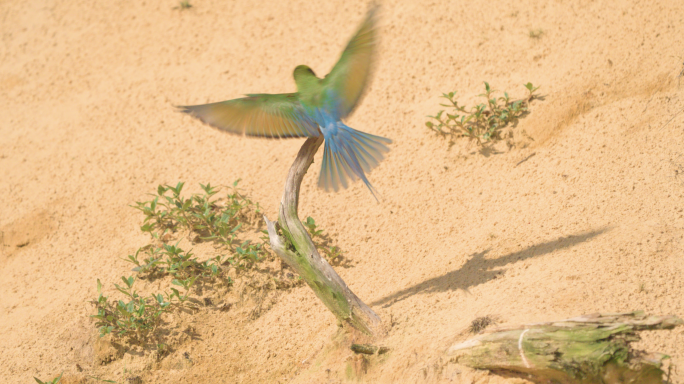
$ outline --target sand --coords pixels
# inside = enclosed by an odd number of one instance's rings
[[[383,1],[378,68],[362,104],[347,122],[351,127],[393,139],[390,153],[369,178],[383,197],[378,204],[360,181],[336,194],[316,189],[321,152],[303,184],[299,217],[313,216],[350,258],[348,268],[336,268],[352,290],[381,316],[389,331],[382,341],[392,352],[360,369],[352,379],[370,383],[521,383],[525,381],[444,365],[443,352],[452,342],[466,338],[469,323],[478,316],[494,315],[501,325],[545,321],[589,313],[635,310],[684,317],[684,103],[684,1],[544,1],[522,0],[513,2]],[[204,311],[178,319],[176,350],[158,364],[148,354],[128,353],[103,366],[97,359],[111,347],[98,338],[91,316],[98,277],[114,296],[113,283],[131,271],[124,258],[149,240],[139,229],[143,216],[129,207],[163,184],[187,181],[188,191],[199,191],[198,183],[227,184],[240,177],[243,189],[274,219],[287,171],[303,139],[265,141],[222,134],[176,112],[172,106],[219,101],[250,93],[294,92],[293,67],[305,63],[322,75],[330,69],[366,11],[366,2],[244,1],[192,0],[190,10],[174,9],[178,1],[71,1],[3,0],[0,4],[0,175],[2,253],[0,260],[0,376],[5,383],[27,383],[64,374],[63,383],[97,383],[93,377],[119,382],[170,383],[344,383],[354,363],[347,336],[306,285],[280,292],[257,320],[248,320],[240,310]],[[512,130],[513,138],[484,153],[465,138],[451,144],[425,128],[426,115],[438,111],[441,92],[458,91],[460,101],[472,103],[485,81],[518,97],[525,94],[523,83],[539,85],[543,99],[532,102],[531,113]],[[684,329],[646,333],[638,347],[671,355],[673,382],[684,382]]]

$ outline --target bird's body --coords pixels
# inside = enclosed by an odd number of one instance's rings
[[[374,190],[366,176],[382,159],[391,140],[355,130],[342,122],[353,110],[362,96],[371,71],[375,39],[374,18],[375,10],[371,10],[366,19],[348,45],[332,71],[323,79],[317,77],[309,67],[302,65],[296,67],[293,74],[297,88],[297,93],[281,94],[250,94],[243,98],[202,105],[180,107],[182,111],[191,115],[214,127],[232,133],[271,138],[312,137],[323,135],[325,143],[323,161],[319,178],[319,187],[335,191],[348,186],[347,179],[361,178],[375,196]]]

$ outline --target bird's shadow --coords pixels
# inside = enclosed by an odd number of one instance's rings
[[[375,301],[370,304],[386,307],[419,293],[428,293],[458,290],[468,290],[468,288],[482,284],[494,279],[505,271],[505,269],[495,269],[512,263],[544,255],[560,249],[571,247],[584,242],[605,232],[609,229],[607,227],[597,230],[574,235],[565,236],[551,241],[540,243],[495,259],[486,259],[485,255],[490,251],[489,249],[472,254],[463,266],[456,270],[448,272],[441,276],[429,279],[413,286],[391,294]]]

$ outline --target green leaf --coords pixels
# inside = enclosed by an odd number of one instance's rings
[[[134,278],[131,276],[127,278],[123,277],[121,278],[128,287],[129,288],[131,288],[134,282]]]
[[[524,85],[528,90],[531,94],[532,93],[538,89],[540,88],[538,87],[534,87],[532,83],[530,82],[526,83],[528,84],[524,84]]]
[[[148,223],[140,227],[141,231],[144,232],[151,232],[154,230],[155,226],[155,225],[151,223]]]
[[[101,293],[102,287],[101,281],[98,278],[97,281],[97,289],[98,293]]]
[[[131,295],[129,291],[123,288],[117,284],[114,284],[116,289],[125,295],[130,297]]]
[[[242,223],[240,223],[229,232],[233,233],[236,232],[242,225]]]
[[[174,194],[179,195],[185,183],[183,182],[178,182],[176,188],[174,190]]]

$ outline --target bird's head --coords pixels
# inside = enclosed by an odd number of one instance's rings
[[[300,92],[306,89],[310,89],[313,85],[319,81],[315,74],[311,68],[305,65],[300,65],[295,68],[293,76],[298,89]]]
[[[305,65],[300,65],[295,68],[294,73],[294,77],[296,81],[300,78],[310,77],[311,76],[316,77],[316,76],[312,69],[309,67]]]

